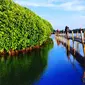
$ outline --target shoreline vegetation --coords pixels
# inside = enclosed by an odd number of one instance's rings
[[[29,52],[33,50],[42,48],[44,45],[44,47],[49,44],[53,44],[53,40],[50,38],[49,38],[44,42],[43,43],[43,44],[39,46],[39,45],[32,47],[28,47],[24,49],[18,50],[11,50],[8,52],[5,51],[1,52],[0,51],[0,55],[6,55],[13,56],[21,54],[24,54]]]
[[[49,37],[53,31],[53,27],[52,26],[47,20],[44,20],[44,19],[40,17],[29,9],[25,7],[23,7],[16,3],[12,0],[0,0],[0,54],[4,55],[5,54],[13,55],[16,54],[23,52],[29,51],[36,48],[40,48],[40,47]]]

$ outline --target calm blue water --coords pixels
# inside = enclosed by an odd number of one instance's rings
[[[54,35],[51,36],[52,39],[48,39],[47,42],[42,45],[41,48],[37,49],[33,49],[32,51],[25,53],[27,54],[22,54],[18,55],[11,57],[13,56],[0,56],[0,85],[85,85],[82,80],[85,70],[84,72],[84,67],[82,67],[78,61],[77,61],[75,57],[68,53],[67,49],[60,43],[56,40]],[[74,47],[82,56],[84,55],[82,47],[82,44],[75,42]],[[71,46],[73,46],[73,42],[71,41],[70,40]]]
[[[77,61],[72,55],[67,56],[66,52],[66,48],[62,45],[61,44],[59,45],[58,46],[55,38],[53,34],[51,37],[53,40],[54,44],[53,48],[49,51],[48,55],[47,66],[42,75],[41,75],[39,80],[35,81],[33,85],[85,85],[82,80],[84,70],[83,69]],[[83,55],[82,45],[80,43],[79,46],[79,50],[80,50],[79,52]]]

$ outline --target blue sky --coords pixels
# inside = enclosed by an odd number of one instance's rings
[[[40,16],[45,19],[49,21],[52,25],[54,29],[64,29],[64,28],[66,25],[70,27],[70,29],[81,28],[79,27],[84,28],[85,26],[85,0],[15,0],[13,1],[21,5],[31,9],[33,11]]]

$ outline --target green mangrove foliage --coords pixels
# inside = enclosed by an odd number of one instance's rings
[[[52,49],[53,45],[53,41],[50,39],[47,40],[50,41],[45,43],[47,44],[43,44],[43,45],[42,47],[38,49],[34,49],[33,51],[23,55],[22,54],[18,56],[10,57],[11,56],[0,57],[0,85],[32,85],[34,81],[40,78],[40,76],[45,68],[47,64],[47,62],[48,52]]]
[[[31,47],[36,45],[40,45],[43,44],[44,41],[46,41],[53,30],[53,29],[50,23],[47,21],[41,18],[29,9],[21,6],[17,4],[11,0],[0,0],[0,52],[3,52],[1,51],[6,50],[7,52],[11,49],[14,50],[18,50],[23,49],[27,47]]]

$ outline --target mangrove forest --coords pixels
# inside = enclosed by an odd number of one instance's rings
[[[53,30],[53,29],[50,23],[46,20],[42,18],[29,9],[25,7],[23,7],[16,3],[12,0],[0,0],[0,52],[7,51],[5,52],[9,52],[11,50],[19,50],[24,49],[28,47],[40,46],[41,45],[48,39],[51,34]]]

